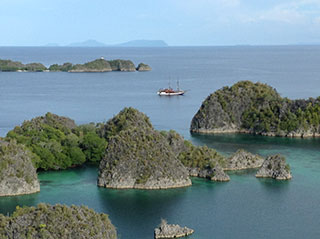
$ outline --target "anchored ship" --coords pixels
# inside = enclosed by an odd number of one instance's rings
[[[156,93],[160,96],[169,96],[182,95],[187,91],[181,90],[180,91],[179,82],[178,80],[177,85],[177,89],[175,90],[170,87],[170,85],[168,88],[162,89],[158,89],[160,90]]]

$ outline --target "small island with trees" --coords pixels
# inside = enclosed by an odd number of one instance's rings
[[[69,72],[73,73],[88,72],[103,72],[120,71],[124,72],[145,71],[151,71],[151,67],[147,64],[141,63],[136,67],[131,60],[123,60],[119,59],[113,60],[105,60],[102,56],[101,58],[82,64],[73,64],[68,62],[61,65],[57,64],[53,64],[47,68],[46,66],[40,63],[32,63],[24,64],[18,61],[6,60],[0,60],[0,72]]]
[[[211,134],[218,133],[242,133],[257,134],[267,136],[296,137],[320,137],[320,97],[314,98],[293,100],[281,97],[277,91],[269,85],[261,83],[255,83],[248,81],[241,81],[230,87],[224,87],[208,96],[202,104],[200,108],[192,120],[190,130],[190,132]]]

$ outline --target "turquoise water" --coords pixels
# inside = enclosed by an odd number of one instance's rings
[[[195,178],[192,187],[159,191],[102,189],[96,186],[97,168],[92,166],[56,172],[42,172],[38,175],[41,183],[41,192],[33,195],[0,198],[0,213],[11,213],[17,205],[36,205],[40,202],[85,205],[98,211],[107,213],[117,228],[121,239],[133,238],[148,239],[153,237],[153,230],[159,223],[161,218],[165,218],[171,223],[178,223],[195,229],[195,233],[190,239],[227,238],[320,238],[319,222],[320,218],[320,139],[293,139],[264,137],[245,135],[190,135],[189,130],[190,121],[207,95],[224,86],[242,80],[258,81],[270,84],[277,89],[282,96],[297,98],[315,97],[320,95],[320,47],[314,46],[289,47],[219,47],[135,48],[0,48],[0,58],[18,60],[25,63],[35,61],[42,62],[46,65],[65,62],[80,63],[104,56],[108,59],[132,59],[135,63],[144,62],[150,64],[153,68],[152,72],[137,73],[126,73],[120,72],[89,74],[47,73],[0,73],[0,136],[4,136],[12,128],[27,119],[44,114],[48,111],[73,118],[78,123],[101,122],[110,118],[126,106],[133,106],[146,113],[150,118],[155,128],[162,130],[174,129],[197,145],[205,144],[228,156],[239,148],[264,155],[280,153],[286,156],[292,170],[293,178],[290,182],[278,182],[266,179],[256,179],[254,170],[229,174],[232,181],[225,183],[217,183]],[[159,88],[168,86],[169,78],[172,84],[179,78],[182,89],[191,89],[184,97],[157,97],[156,92]]]
[[[44,172],[39,174],[41,185],[41,192],[37,194],[16,197],[0,198],[0,213],[12,212],[17,205],[35,205],[41,202],[70,204],[86,205],[98,211],[108,213],[112,221],[117,227],[120,238],[152,238],[154,229],[159,223],[161,218],[165,218],[170,222],[188,226],[195,229],[195,234],[190,237],[195,239],[224,238],[319,238],[320,234],[319,226],[320,212],[319,204],[320,200],[320,156],[319,151],[320,139],[293,139],[258,137],[239,135],[226,135],[222,136],[192,136],[192,141],[197,144],[205,143],[216,148],[221,152],[228,154],[240,147],[264,155],[280,153],[286,156],[292,170],[293,180],[286,182],[278,182],[271,179],[255,179],[255,170],[249,170],[242,172],[230,173],[231,181],[226,183],[218,183],[201,179],[193,178],[193,186],[186,188],[165,190],[161,191],[131,190],[115,190],[96,187],[97,167],[90,166],[58,172]]]

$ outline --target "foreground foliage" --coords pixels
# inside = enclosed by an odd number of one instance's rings
[[[99,214],[84,206],[79,207],[74,205],[70,207],[62,205],[56,205],[40,204],[36,207],[26,207],[20,208],[19,205],[11,217],[6,217],[0,214],[0,239],[12,239],[16,238],[23,239],[41,239],[76,239],[80,238],[85,239],[116,239],[117,237],[116,229],[112,224],[106,214]]]
[[[18,143],[26,145],[36,156],[33,160],[36,167],[44,170],[53,169],[65,169],[72,166],[80,165],[87,161],[98,162],[104,154],[106,143],[104,139],[99,137],[96,133],[95,125],[77,126],[73,120],[55,115],[51,113],[48,113],[44,116],[35,118],[29,121],[26,121],[20,126],[15,127],[12,131],[8,132],[7,137],[10,138],[16,139]]]

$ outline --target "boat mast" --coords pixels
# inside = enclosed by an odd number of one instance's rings
[[[178,81],[177,79],[177,91],[180,91],[179,79]]]

